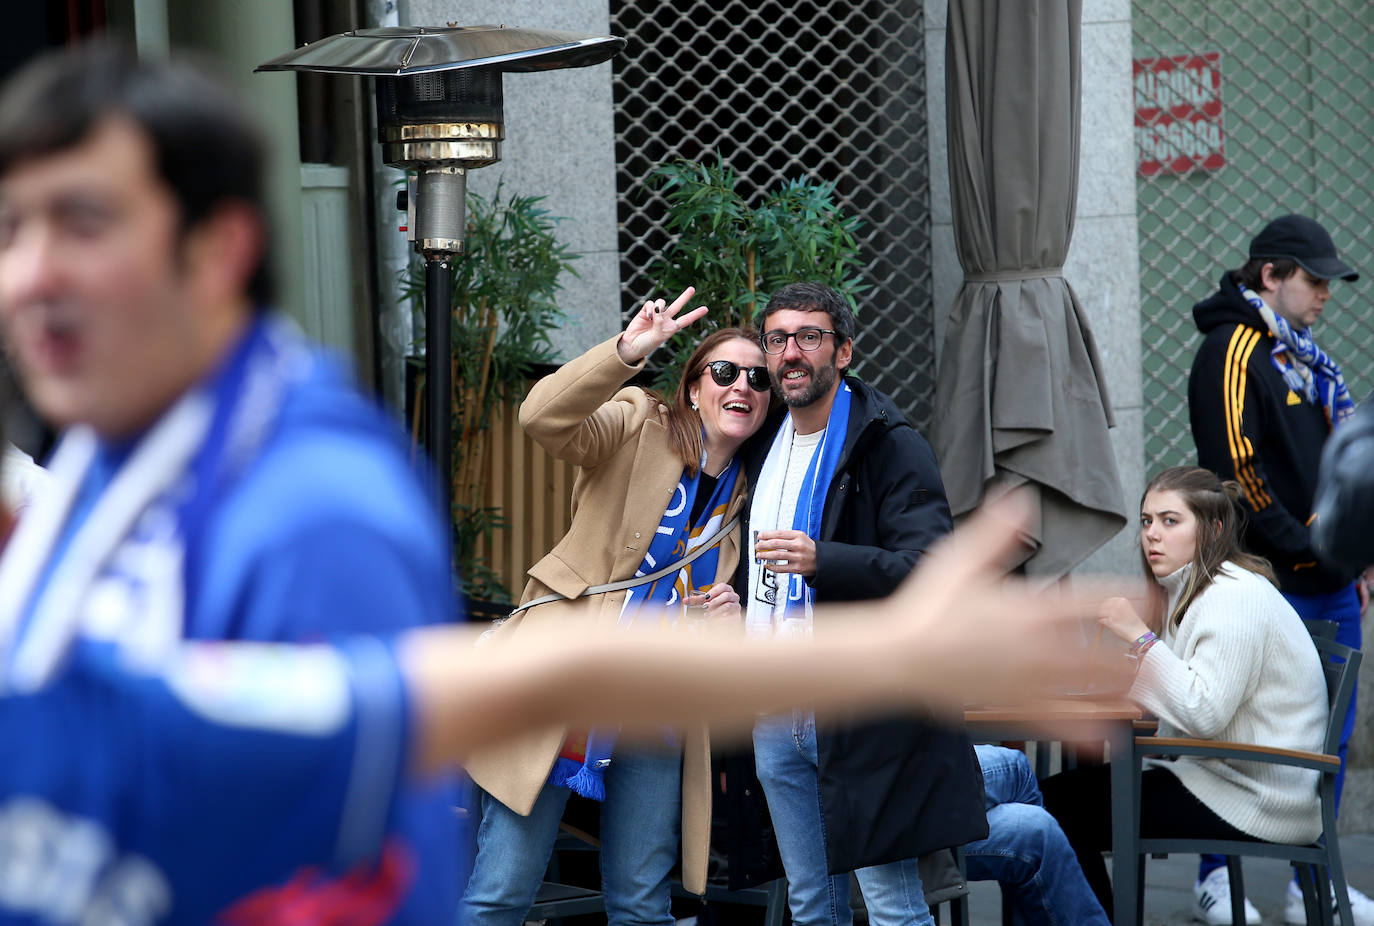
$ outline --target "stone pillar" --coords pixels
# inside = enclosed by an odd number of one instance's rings
[[[526,74],[504,74],[504,105],[506,136],[499,164],[469,172],[469,189],[488,197],[502,180],[506,194],[543,195],[550,214],[563,217],[557,236],[581,256],[575,265],[579,276],[563,275],[560,301],[569,318],[565,325],[551,336],[560,355],[566,360],[620,330],[619,259],[617,240],[612,65],[605,63],[590,67]],[[468,0],[460,5],[461,25],[502,24],[512,28],[542,28],[593,34],[610,34],[608,0],[566,0],[557,4],[527,0]],[[454,17],[454,4],[438,0],[409,0],[402,12],[408,25],[442,25]]]

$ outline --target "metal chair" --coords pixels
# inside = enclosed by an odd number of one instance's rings
[[[1338,626],[1336,621],[1332,620],[1318,619],[1303,621],[1311,637],[1333,640],[1335,639]]]
[[[604,896],[598,891],[582,888],[557,882],[546,881],[542,883],[534,903],[526,915],[528,920],[560,920],[565,917],[579,915],[605,913]]]
[[[962,891],[951,892],[949,896],[937,899],[933,902],[927,897],[928,904],[937,924],[943,923],[938,913],[941,902],[947,903],[951,926],[969,926],[969,896],[970,892],[967,877],[966,859],[963,847],[957,847],[952,850],[953,860],[962,879]],[[1002,905],[1004,924],[1009,918],[1010,908],[1004,896]]]
[[[1143,756],[1206,756],[1277,764],[1317,770],[1320,774],[1318,786],[1324,835],[1316,844],[1300,845],[1247,841],[1182,838],[1139,839],[1137,914],[1143,915],[1144,868],[1147,855],[1162,857],[1171,852],[1214,853],[1226,856],[1231,888],[1232,924],[1244,924],[1244,888],[1239,856],[1255,856],[1288,859],[1297,867],[1309,923],[1332,924],[1332,904],[1326,885],[1333,884],[1342,923],[1353,923],[1336,831],[1334,781],[1341,764],[1337,751],[1344,719],[1352,696],[1362,653],[1328,638],[1321,627],[1313,627],[1313,641],[1321,657],[1328,690],[1329,717],[1321,753],[1200,739],[1146,736],[1136,736],[1133,763],[1138,795]]]
[[[672,897],[688,899],[695,898],[712,902],[764,907],[763,926],[782,926],[787,912],[787,883],[785,879],[779,878],[751,888],[730,889],[722,885],[708,884],[705,894],[699,895],[689,892],[676,879],[672,883]]]
[[[564,820],[560,825],[560,832],[546,880],[542,883],[535,902],[526,916],[527,920],[548,919],[555,920],[574,915],[605,912],[604,896],[601,892],[566,884],[558,880],[557,859],[559,851],[574,849],[600,851],[600,839]],[[699,895],[687,891],[675,876],[670,887],[672,897],[764,907],[763,926],[783,926],[787,910],[787,882],[781,878],[750,888],[730,889],[722,885],[708,884],[705,894]]]
[[[599,839],[568,823],[562,821],[545,879],[541,884],[533,904],[526,915],[526,920],[550,920],[558,923],[565,917],[587,914],[605,913],[604,897],[600,891],[565,883],[560,879],[559,858],[561,851],[598,851],[600,844]]]

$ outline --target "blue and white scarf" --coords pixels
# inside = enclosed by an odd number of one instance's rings
[[[1355,407],[1338,364],[1316,345],[1310,334],[1310,328],[1297,330],[1267,305],[1258,294],[1241,284],[1237,284],[1242,296],[1258,312],[1277,341],[1270,355],[1273,364],[1293,392],[1322,407],[1332,428],[1354,414]]]
[[[720,530],[741,474],[739,462],[735,458],[717,478],[714,489],[696,525],[689,522],[701,481],[701,472],[690,476],[685,468],[635,577],[646,576],[687,555]],[[718,544],[676,573],[662,577],[649,584],[627,589],[619,623],[625,627],[639,620],[656,621],[675,621],[681,610],[678,606],[689,589],[714,584],[719,564]],[[605,800],[604,774],[609,766],[619,730],[594,728],[584,736],[572,735],[566,742],[549,775],[549,783],[569,788],[579,795],[597,800]]]
[[[0,561],[0,682],[20,691],[37,689],[50,678],[78,636],[112,642],[135,661],[156,662],[182,637],[185,618],[194,603],[187,600],[194,583],[195,548],[214,500],[251,460],[273,427],[289,384],[307,373],[312,355],[286,322],[257,317],[217,371],[202,385],[182,396],[130,447],[120,451],[103,444],[89,427],[75,427],[64,436],[51,464],[52,488],[25,516]]]
[[[812,618],[814,591],[802,575],[790,573],[777,573],[758,562],[752,539],[753,531],[778,529],[788,516],[780,511],[784,482],[796,432],[790,412],[780,427],[762,467],[757,485],[751,488],[750,535],[748,539],[749,573],[749,596],[746,613],[746,627],[751,634],[806,634]],[[790,517],[790,528],[806,533],[812,540],[819,540],[825,501],[845,445],[852,401],[852,392],[847,382],[842,381],[833,401],[823,438],[813,454],[799,491],[796,506]]]
[[[634,576],[641,577],[659,570],[666,564],[683,558],[720,527],[740,473],[739,461],[733,459],[717,479],[714,490],[704,509],[701,522],[695,525],[688,524],[701,480],[701,470],[691,476],[684,470],[669,505],[665,511],[644,559]],[[676,574],[663,577],[646,586],[638,586],[627,591],[620,618],[620,625],[625,626],[647,615],[650,620],[661,620],[666,615],[674,619],[677,613],[670,606],[679,603],[688,589],[695,587],[690,578],[694,573],[703,577],[702,586],[713,584],[717,572],[719,547],[707,552]]]

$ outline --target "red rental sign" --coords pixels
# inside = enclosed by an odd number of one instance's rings
[[[1135,130],[1139,172],[1146,176],[1168,173],[1185,173],[1194,169],[1215,170],[1225,165],[1221,89],[1220,54],[1215,51],[1201,54],[1137,59],[1133,62],[1135,97]]]

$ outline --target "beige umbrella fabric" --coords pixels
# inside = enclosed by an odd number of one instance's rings
[[[1037,498],[1038,520],[1026,538],[1024,568],[1028,576],[1061,577],[1115,535],[1128,520],[1108,430],[1114,423],[1089,322],[1062,271],[1072,234],[1077,190],[1080,113],[1081,0],[950,0],[946,63],[949,151],[954,233],[964,279],[952,307],[937,380],[937,408],[932,435],[955,516],[972,510],[985,496],[1026,484]]]

